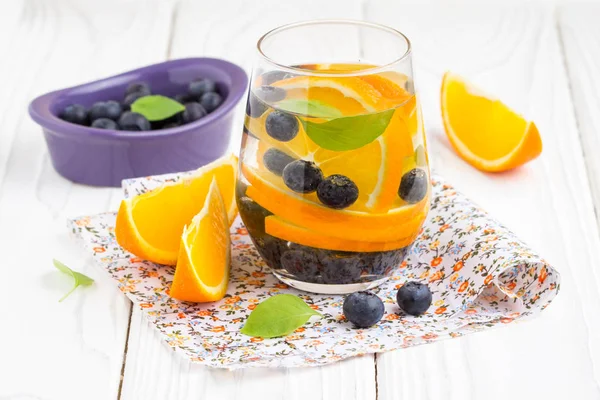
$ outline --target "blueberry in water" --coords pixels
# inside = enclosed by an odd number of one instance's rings
[[[277,102],[283,100],[287,95],[286,90],[282,88],[271,86],[265,85],[261,86],[255,90],[255,95],[265,102]]]
[[[216,83],[209,79],[199,79],[193,81],[189,83],[188,88],[188,92],[192,97],[200,98],[204,94],[210,92],[215,92],[216,88]]]
[[[95,128],[104,129],[118,130],[119,128],[116,122],[111,119],[107,118],[99,118],[97,119],[96,119],[92,122],[91,127]]]
[[[185,103],[185,109],[183,112],[182,119],[184,123],[190,123],[198,120],[202,118],[207,115],[207,111],[205,110],[203,106],[198,103]]]
[[[408,246],[400,249],[381,252],[365,253],[361,256],[361,261],[363,273],[370,275],[377,279],[390,274],[393,270],[399,266],[406,256],[411,246]]]
[[[125,98],[123,102],[123,107],[129,110],[132,104],[137,100],[142,97],[144,97],[148,95],[142,92],[133,92],[135,93],[128,94]]]
[[[358,198],[359,191],[355,183],[349,178],[343,175],[335,174],[324,179],[317,187],[317,196],[322,203],[327,206],[336,209],[343,209],[353,204]]]
[[[147,83],[143,82],[134,82],[136,83],[129,84],[126,89],[125,93],[125,97],[126,97],[131,94],[136,93],[140,93],[144,96],[149,95],[151,94],[151,90],[149,85]]]
[[[255,94],[250,93],[248,99],[246,107],[246,114],[253,118],[257,118],[264,114],[268,107],[254,95]]]
[[[382,301],[376,294],[369,292],[364,291],[353,293],[347,296],[343,304],[343,311],[345,318],[358,328],[368,328],[380,321],[384,314],[385,309]]]
[[[361,270],[360,258],[356,255],[351,254],[329,253],[323,253],[325,254],[320,254],[319,259],[323,267],[322,277],[325,284],[345,284],[356,283],[360,281],[362,269]]]
[[[149,121],[142,115],[138,113],[132,112],[124,112],[119,119],[118,124],[121,129],[125,131],[146,131],[151,130],[151,125]]]
[[[73,104],[66,107],[63,111],[59,116],[62,119],[68,122],[81,125],[87,125],[88,121],[88,113],[85,107],[81,105],[77,104]]]
[[[279,111],[274,111],[267,116],[265,123],[265,127],[268,134],[275,139],[283,142],[287,142],[295,138],[298,133],[299,125],[297,118],[290,114]]]
[[[193,102],[195,99],[193,97],[186,93],[182,93],[174,96],[174,100],[175,100],[180,103],[183,104],[190,102]]]
[[[281,257],[281,265],[289,274],[294,275],[297,279],[308,282],[317,282],[320,268],[320,264],[318,258],[309,251],[296,249],[295,249],[285,251]]]
[[[432,294],[428,286],[422,283],[414,281],[409,281],[402,286],[398,291],[396,296],[399,307],[408,314],[415,316],[425,313],[430,306],[432,301]]]
[[[275,269],[280,268],[280,260],[283,253],[288,250],[287,242],[269,235],[265,235],[258,237],[251,237],[256,248],[261,256],[270,268]]]
[[[270,148],[265,152],[263,156],[263,160],[264,164],[268,170],[279,176],[282,176],[284,168],[296,159],[279,150],[275,148]]]
[[[313,162],[301,160],[297,160],[288,164],[283,170],[283,179],[285,184],[292,190],[299,193],[310,193],[315,191],[323,178],[323,174],[319,167]]]
[[[205,109],[209,113],[215,110],[221,104],[223,100],[220,94],[213,92],[209,92],[202,95],[200,99],[200,103]]]
[[[427,173],[422,169],[414,168],[402,176],[401,182],[398,191],[398,195],[404,200],[409,203],[416,203],[422,200],[426,196],[428,189],[428,180]]]
[[[120,116],[122,112],[122,107],[120,103],[110,100],[112,101],[100,102],[96,102],[91,108],[89,112],[89,117],[92,122],[100,118],[106,118],[111,119],[116,121]]]
[[[273,214],[261,206],[250,198],[245,196],[242,196],[238,198],[237,203],[240,214],[245,226],[252,235],[263,235],[265,231],[265,217]]]
[[[261,75],[261,83],[264,85],[269,85],[275,82],[292,77],[292,75],[283,71],[279,71],[275,70],[276,71],[269,71]]]

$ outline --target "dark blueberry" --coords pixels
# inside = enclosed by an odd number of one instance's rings
[[[292,190],[299,193],[310,193],[315,191],[323,178],[323,174],[319,167],[313,162],[301,160],[297,160],[288,164],[283,170],[283,179],[285,184]]]
[[[237,198],[237,202],[241,217],[248,231],[254,236],[264,235],[265,230],[265,218],[273,214],[264,208],[250,198],[243,195]]]
[[[199,98],[205,93],[211,92],[215,92],[216,88],[215,82],[209,79],[199,79],[189,83],[188,88],[188,93],[194,97]]]
[[[91,108],[89,112],[89,117],[92,122],[100,118],[106,118],[111,119],[116,121],[120,116],[122,112],[122,107],[120,103],[111,100],[111,101],[102,102],[98,102],[94,104]]]
[[[169,129],[181,126],[178,122],[171,122],[164,125],[163,125],[161,129]]]
[[[98,118],[92,122],[91,127],[95,128],[104,129],[118,130],[119,128],[116,122],[111,119],[107,118]]]
[[[264,235],[259,237],[251,237],[256,248],[269,267],[273,269],[279,269],[281,257],[284,252],[288,250],[287,242],[269,235]]]
[[[298,133],[299,125],[297,118],[290,114],[279,111],[274,111],[267,116],[265,123],[265,127],[268,134],[275,139],[283,142],[287,142],[295,138]]]
[[[123,102],[123,107],[129,110],[132,104],[137,100],[142,97],[144,97],[148,95],[142,92],[135,92],[126,96]]]
[[[200,99],[200,103],[205,109],[209,113],[215,110],[221,104],[223,100],[220,94],[213,92],[209,92],[202,95]]]
[[[318,258],[310,251],[293,249],[284,252],[281,258],[281,267],[285,269],[290,274],[296,277],[297,279],[308,282],[314,282],[318,281],[318,276],[321,268]]]
[[[283,100],[288,95],[285,89],[277,87],[264,85],[265,86],[261,86],[255,90],[255,95],[262,100],[269,103],[273,102],[277,102]]]
[[[174,96],[174,100],[175,100],[180,103],[183,104],[190,102],[192,102],[196,99],[195,98],[186,93],[181,93],[183,94],[178,94]]]
[[[405,247],[400,249],[382,252],[364,253],[361,257],[362,268],[364,274],[373,276],[373,278],[377,279],[390,274],[399,266],[406,256],[410,247]]]
[[[202,118],[207,115],[207,113],[203,106],[198,103],[185,103],[185,111],[183,111],[182,119],[184,123],[188,123],[193,122]]]
[[[277,175],[281,176],[285,167],[296,159],[279,150],[275,148],[270,148],[264,153],[263,157],[263,161],[267,169]]]
[[[398,291],[396,296],[398,305],[405,313],[416,316],[425,313],[430,306],[432,301],[432,293],[427,285],[414,281],[409,281],[402,286]]]
[[[182,125],[182,112],[162,120],[156,121],[151,121],[151,124],[152,130],[168,129],[169,128],[180,126]]]
[[[149,85],[147,83],[143,82],[137,82],[131,84],[127,86],[125,93],[125,97],[126,97],[131,94],[136,93],[140,93],[144,96],[149,95],[151,94],[151,90]]]
[[[274,70],[276,71],[269,71],[261,75],[261,81],[262,85],[269,85],[275,82],[292,77],[292,75],[288,73],[282,71],[278,71]]]
[[[250,93],[247,101],[246,110],[246,114],[253,118],[257,118],[264,114],[264,113],[268,108],[264,103],[257,98],[254,94]]]
[[[118,124],[121,130],[130,131],[146,131],[151,130],[151,125],[149,121],[142,115],[138,113],[132,112],[124,112],[119,119]]]
[[[379,322],[384,314],[385,308],[381,299],[373,293],[363,291],[349,294],[344,301],[343,307],[343,311],[345,318],[359,328],[367,328],[372,326]]]
[[[327,206],[336,209],[343,209],[353,204],[358,198],[359,191],[355,183],[349,178],[343,175],[336,174],[326,178],[317,186],[317,195],[320,201]]]
[[[427,174],[423,169],[415,168],[403,175],[401,181],[398,191],[398,195],[404,200],[409,203],[416,203],[423,199],[426,195],[428,190],[428,179]]]
[[[62,119],[68,122],[81,125],[87,125],[88,121],[88,113],[85,107],[81,105],[77,104],[73,104],[66,107],[63,111],[59,116]]]
[[[351,254],[347,255],[331,253],[323,253],[325,254],[320,254],[319,259],[323,267],[322,277],[325,284],[347,284],[360,282],[361,274],[362,271],[359,257]]]

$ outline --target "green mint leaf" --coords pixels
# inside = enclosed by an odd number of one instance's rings
[[[141,114],[150,121],[158,121],[166,119],[185,110],[184,106],[178,102],[168,97],[157,95],[152,95],[148,96],[145,96],[138,99],[131,105],[131,111]]]
[[[323,123],[319,123],[308,121],[302,121],[307,134],[317,145],[328,150],[337,151],[344,151],[357,149],[376,140],[386,129],[394,113],[393,109],[384,112],[348,117],[338,118]]]
[[[60,303],[71,294],[77,287],[82,286],[88,286],[92,284],[94,280],[81,273],[74,271],[58,260],[54,259],[53,262],[54,266],[60,271],[73,277],[74,281],[74,285],[71,290],[64,295],[59,301]]]
[[[241,331],[241,333],[249,336],[256,337],[270,338],[284,336],[289,334],[306,323],[312,316],[323,316],[311,308],[301,299],[295,295],[287,294],[281,294],[273,296],[259,304],[251,313]]]
[[[276,103],[277,108],[290,112],[296,113],[305,116],[328,118],[338,118],[343,116],[343,113],[336,108],[317,100],[285,99]]]

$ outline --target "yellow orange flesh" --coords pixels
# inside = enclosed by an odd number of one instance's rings
[[[454,148],[461,157],[477,168],[486,171],[494,172],[503,171],[514,168],[536,158],[542,152],[542,141],[536,126],[509,108],[500,101],[485,94],[459,76],[448,72],[444,75],[441,92],[442,116],[446,133]]]
[[[226,207],[229,220],[233,222],[237,211],[234,195],[235,182],[237,175],[237,158],[233,156],[226,156],[199,169],[192,175],[174,183],[167,184],[153,191],[122,201],[117,218],[116,229],[117,242],[124,248],[137,256],[147,260],[162,264],[175,265],[179,251],[181,234],[184,228],[199,211],[203,204],[213,178],[217,181],[227,202]]]
[[[201,211],[194,217],[190,225],[186,227],[180,239],[181,243],[177,265],[170,292],[172,297],[180,300],[194,302],[207,302],[221,300],[226,292],[229,278],[230,262],[230,239],[228,218],[224,201],[214,177]]]

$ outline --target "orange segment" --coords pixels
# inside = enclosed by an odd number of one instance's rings
[[[412,226],[398,227],[406,236],[405,238],[398,240],[378,242],[373,242],[350,240],[334,237],[319,233],[290,223],[274,215],[265,218],[265,227],[266,233],[284,240],[307,246],[331,250],[359,252],[372,252],[393,250],[408,246],[413,242],[417,235],[418,229],[414,230]],[[421,221],[425,218],[420,214],[414,218]]]
[[[454,148],[461,157],[475,167],[484,171],[497,172],[512,169],[538,157],[542,150],[542,141],[534,122],[528,121],[501,102],[488,96],[459,76],[448,71],[444,76],[441,91],[441,103],[443,120],[446,133]]]
[[[128,251],[141,258],[162,264],[176,265],[181,235],[184,228],[200,210],[204,202],[213,178],[216,180],[226,201],[226,208],[229,219],[233,224],[237,211],[234,195],[234,190],[237,172],[237,157],[231,155],[222,158],[197,170],[193,175],[174,183],[168,184],[150,192],[122,201],[117,218],[116,227],[116,237],[119,244]]]
[[[403,234],[397,230],[399,225],[415,221],[415,232],[423,221],[413,218],[418,214],[422,212],[428,204],[429,199],[427,195],[421,202],[412,205],[402,204],[386,213],[370,213],[347,210],[336,210],[317,204],[313,194],[305,196],[294,193],[287,189],[281,180],[271,179],[269,174],[266,179],[262,173],[247,165],[243,164],[241,169],[251,185],[246,189],[246,195],[271,212],[283,219],[292,223],[326,235],[352,240],[362,241],[368,238],[372,241],[389,241],[403,239]]]
[[[386,109],[387,104],[383,99],[380,93],[372,86],[366,82],[356,77],[330,77],[298,76],[273,83],[273,86],[279,87],[288,90],[288,96],[303,96],[302,99],[313,99],[321,101],[337,108],[346,115],[350,115],[348,108],[357,103],[367,112],[382,111]],[[354,103],[342,101],[345,99],[352,99]],[[301,89],[302,92],[293,92]]]
[[[230,242],[228,218],[224,201],[214,176],[201,210],[184,230],[179,251],[179,256],[170,292],[172,297],[180,300],[194,302],[207,302],[221,300],[226,292],[229,278],[230,262]]]

